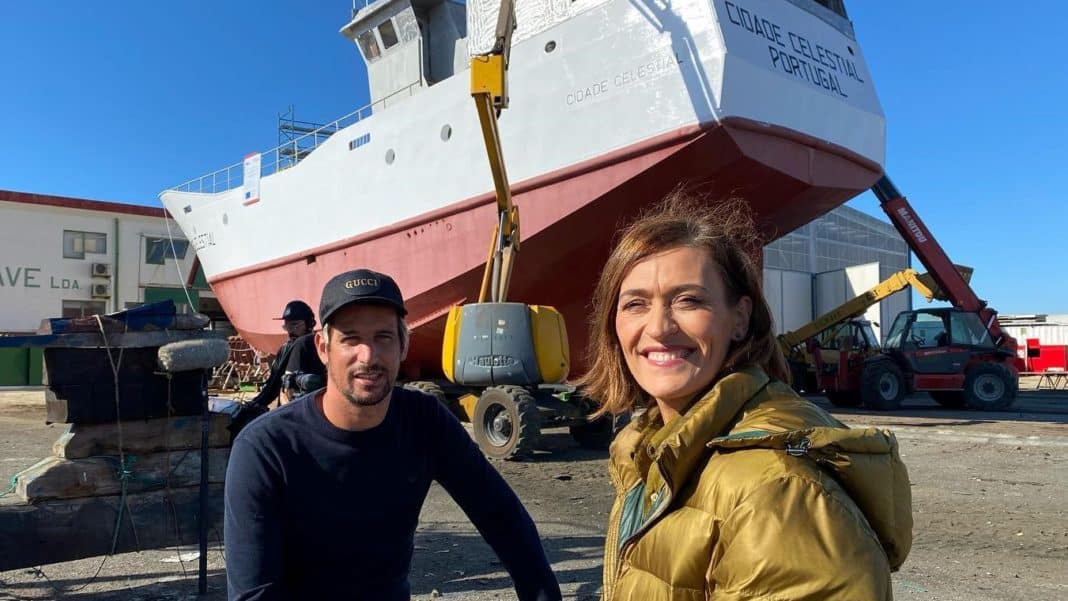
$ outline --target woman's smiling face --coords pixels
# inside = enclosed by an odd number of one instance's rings
[[[622,280],[616,308],[615,329],[627,367],[639,386],[657,401],[665,415],[681,412],[695,395],[710,385],[722,366],[733,340],[741,339],[747,331],[752,305],[751,298],[743,296],[733,305],[729,302],[726,288],[718,266],[706,250],[690,247],[680,247],[655,254],[635,264]]]

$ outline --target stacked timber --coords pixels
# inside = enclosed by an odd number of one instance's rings
[[[196,543],[201,510],[199,500],[205,369],[166,374],[157,365],[157,354],[162,344],[211,337],[201,316],[177,316],[169,301],[132,315],[133,311],[113,315],[99,320],[47,320],[28,346],[44,346],[47,422],[70,424],[51,449],[53,454],[17,475],[14,489],[20,503],[0,505],[0,571],[113,553]],[[207,419],[208,437],[208,527],[221,534],[223,480],[229,453],[229,414],[213,414]],[[17,344],[18,340],[6,339],[1,345]]]

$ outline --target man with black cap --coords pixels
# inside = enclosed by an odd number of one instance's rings
[[[287,399],[322,387],[325,374],[325,367],[319,358],[316,349],[313,329],[316,322],[311,308],[304,301],[294,300],[286,304],[281,317],[275,319],[283,322],[282,326],[289,336],[288,340],[280,347],[271,366],[270,376],[258,395],[251,402],[266,407],[278,397],[280,392],[285,392]]]
[[[299,395],[322,387],[326,368],[318,357],[313,330],[316,323],[312,308],[300,300],[293,300],[286,304],[281,317],[274,319],[282,322],[282,328],[290,337],[280,348],[270,366],[270,373],[259,393],[250,401],[242,405],[233,415],[229,426],[232,436],[236,436],[244,426],[267,411],[270,404],[283,393],[287,401]]]
[[[409,600],[409,574],[418,517],[432,480],[442,485],[470,518],[512,577],[520,601],[560,600],[560,588],[549,566],[535,526],[517,497],[480,451],[453,415],[433,397],[394,386],[400,365],[407,352],[406,309],[398,286],[388,275],[362,269],[339,274],[325,285],[319,309],[324,329],[316,335],[317,352],[327,367],[327,388],[303,396],[249,425],[233,443],[226,478],[224,535],[230,600],[313,599]]]

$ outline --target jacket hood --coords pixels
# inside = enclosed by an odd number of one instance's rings
[[[911,489],[906,467],[900,459],[897,440],[890,430],[873,428],[855,429],[828,427],[817,427],[778,433],[754,431],[732,434],[714,439],[707,443],[707,447],[725,452],[754,448],[779,450],[793,456],[810,458],[837,480],[865,515],[883,547],[892,570],[898,570],[911,550],[912,536]]]

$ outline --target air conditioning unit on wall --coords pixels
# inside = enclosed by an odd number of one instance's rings
[[[92,277],[102,277],[107,278],[111,277],[111,263],[91,263],[91,271]]]
[[[91,296],[94,298],[111,298],[111,283],[91,283]]]

